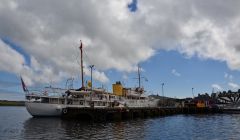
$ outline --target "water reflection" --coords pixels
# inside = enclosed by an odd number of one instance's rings
[[[65,137],[64,130],[62,126],[63,126],[61,119],[57,118],[31,118],[26,121],[25,120],[23,132],[24,134],[24,139],[58,139],[63,138]]]
[[[121,122],[117,122],[99,123],[87,122],[68,120],[63,120],[59,118],[29,118],[24,124],[23,135],[24,139],[143,139],[144,137],[144,131],[145,121],[143,120],[127,121]]]
[[[199,140],[206,139],[210,140],[223,139],[240,139],[240,114],[227,114],[199,115],[179,115],[159,117],[158,118],[144,119],[131,120],[120,122],[97,123],[76,121],[74,120],[63,120],[60,118],[32,118],[28,113],[24,107],[0,107],[0,139],[22,140],[43,139],[140,139],[153,140],[151,139],[174,140],[183,140],[190,139]]]

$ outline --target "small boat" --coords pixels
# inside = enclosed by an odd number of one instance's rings
[[[225,105],[224,107],[221,107],[223,113],[236,114],[240,114],[240,108],[239,104],[237,105],[231,104],[227,104],[229,105]]]

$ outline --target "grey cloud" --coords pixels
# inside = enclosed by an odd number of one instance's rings
[[[227,1],[219,0],[205,1],[190,0],[176,1],[162,0],[138,1],[138,10],[132,14],[127,7],[131,0],[121,1],[114,1],[108,0],[104,1],[88,0],[90,1],[78,0],[66,1],[60,0],[26,1],[4,0],[0,5],[0,37],[5,37],[9,38],[21,46],[32,58],[36,60],[36,65],[32,64],[27,68],[30,72],[26,75],[26,79],[35,81],[39,81],[39,79],[34,78],[36,74],[40,74],[44,82],[50,79],[42,77],[51,76],[57,81],[65,77],[78,73],[78,65],[75,59],[79,59],[78,48],[80,38],[84,44],[84,49],[87,53],[88,57],[84,56],[85,60],[85,65],[93,64],[101,71],[95,74],[95,78],[101,81],[108,81],[105,74],[102,71],[110,69],[116,69],[120,71],[127,72],[133,71],[137,63],[145,61],[155,54],[155,50],[159,49],[172,50],[176,50],[190,57],[195,54],[201,58],[211,59],[225,61],[231,69],[240,69],[240,58],[238,48],[239,41],[237,37],[240,33],[239,29],[240,21],[239,10],[240,2],[231,0]]]

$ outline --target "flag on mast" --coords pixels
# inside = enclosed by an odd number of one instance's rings
[[[81,50],[83,46],[82,44],[82,41],[80,40],[81,43],[80,48]]]
[[[28,90],[21,76],[21,81],[22,87],[24,92],[28,92]]]

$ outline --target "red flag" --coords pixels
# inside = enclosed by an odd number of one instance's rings
[[[24,93],[25,92],[29,91],[28,90],[21,76],[21,82]]]
[[[82,41],[80,40],[81,43],[80,48],[81,50],[83,46],[82,44]]]

